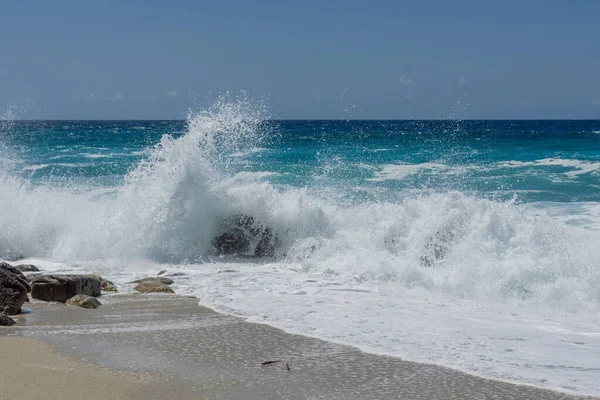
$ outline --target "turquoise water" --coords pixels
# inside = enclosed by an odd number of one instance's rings
[[[249,172],[273,172],[266,180],[280,186],[308,187],[317,190],[337,189],[345,193],[337,193],[349,202],[393,200],[415,192],[456,190],[478,196],[497,199],[510,199],[516,194],[519,202],[575,202],[600,201],[600,121],[267,121],[258,128],[264,131],[266,136],[257,148],[248,143],[244,149],[223,154],[219,161],[225,165],[228,173]],[[186,132],[186,121],[42,121],[38,122],[16,122],[3,128],[3,142],[10,147],[10,156],[16,160],[12,171],[35,183],[52,182],[77,182],[96,185],[119,185],[126,173],[148,155],[148,150],[166,133],[176,138]]]

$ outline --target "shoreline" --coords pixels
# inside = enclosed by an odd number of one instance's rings
[[[110,370],[153,375],[162,383],[175,379],[182,398],[200,395],[221,398],[383,398],[440,399],[454,398],[537,399],[572,399],[589,397],[483,378],[435,365],[415,363],[388,356],[368,353],[354,347],[288,333],[268,325],[245,321],[241,318],[220,313],[198,305],[198,299],[179,296],[158,296],[119,294],[102,297],[104,305],[95,310],[78,309],[54,303],[32,302],[25,306],[33,312],[19,315],[17,325],[0,330],[0,340],[6,336],[41,340],[56,346],[57,352]],[[260,364],[267,361],[280,361],[264,366]]]

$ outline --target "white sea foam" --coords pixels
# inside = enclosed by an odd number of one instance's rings
[[[33,165],[25,166],[23,169],[23,171],[30,171],[34,172],[38,170],[44,169],[50,166],[49,164],[39,164],[37,165]]]
[[[246,156],[266,151],[268,149],[264,148],[253,148],[246,151],[243,151],[235,152],[229,155],[229,157],[237,158],[240,157],[246,157]]]
[[[530,162],[512,161],[507,161],[496,164],[501,167],[508,167],[515,168],[531,166],[542,167],[550,167],[555,166],[569,168],[573,169],[563,174],[570,178],[575,178],[581,175],[589,173],[598,173],[600,170],[600,162],[596,162],[572,159],[548,158],[546,159],[542,159]]]
[[[114,157],[112,156],[114,155],[100,154],[85,153],[80,155],[84,156],[86,158],[91,159],[110,158]]]
[[[231,174],[228,154],[244,152],[260,143],[265,132],[259,130],[262,112],[246,100],[222,103],[188,119],[188,133],[176,139],[165,135],[146,159],[127,175],[122,186],[110,189],[37,186],[0,171],[0,249],[6,254],[23,254],[54,262],[41,263],[46,270],[102,272],[127,290],[130,278],[167,269],[188,274],[174,284],[177,293],[198,295],[203,304],[293,332],[351,344],[370,351],[444,365],[488,377],[582,392],[599,393],[600,327],[600,231],[571,223],[553,212],[535,207],[475,198],[456,192],[411,196],[393,201],[346,206],[328,195],[320,195],[299,188],[276,188],[261,179],[271,172]],[[283,258],[262,263],[238,262],[229,264],[212,256],[211,239],[219,232],[223,217],[245,213],[270,226],[280,239]],[[423,170],[447,170],[444,164],[385,165],[374,179],[401,179]],[[428,249],[436,245],[445,250],[436,259]],[[588,219],[600,218],[590,211]],[[229,268],[234,273],[216,273]]]
[[[249,182],[247,181],[258,181],[264,178],[277,175],[279,174],[273,172],[267,171],[260,171],[252,172],[248,171],[244,171],[236,174],[232,177],[233,180]]]
[[[448,169],[447,165],[436,163],[431,163],[414,164],[388,164],[381,166],[381,169],[375,173],[375,177],[367,179],[371,181],[401,180],[411,175],[417,174],[424,171],[443,171]]]

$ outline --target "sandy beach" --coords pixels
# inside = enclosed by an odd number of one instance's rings
[[[556,392],[483,379],[438,366],[407,362],[397,358],[366,354],[354,348],[289,334],[265,325],[247,323],[241,319],[216,313],[197,305],[197,299],[173,296],[113,295],[102,297],[104,305],[96,310],[80,309],[53,303],[33,302],[26,307],[32,312],[19,315],[17,325],[0,330],[0,351],[3,356],[0,377],[1,399],[73,398],[176,399],[200,398],[231,399],[508,399],[573,399],[578,397]]]

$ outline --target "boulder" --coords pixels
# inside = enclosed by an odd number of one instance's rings
[[[30,277],[31,291],[32,298],[45,301],[65,302],[74,296],[80,294],[97,297],[101,295],[101,284],[99,279],[92,275],[38,275]]]
[[[182,272],[174,272],[176,273],[171,273],[166,275],[166,276],[173,277],[177,277],[186,276],[186,274]]]
[[[166,285],[170,285],[174,283],[175,282],[171,279],[166,277],[147,277],[128,282],[130,284],[138,283],[136,284],[143,283],[150,283],[154,282],[159,283]]]
[[[15,324],[15,321],[6,314],[4,313],[0,313],[0,326],[11,326]]]
[[[157,276],[159,276],[163,275],[167,273],[167,270],[163,270],[159,272],[158,272]]]
[[[255,220],[252,216],[241,214],[224,220],[222,228],[224,232],[213,238],[212,243],[218,255],[248,255],[252,254],[257,257],[273,256],[281,243],[273,232],[271,228]]]
[[[271,229],[267,227],[261,233],[261,237],[258,243],[255,248],[255,257],[273,257],[278,247],[280,247],[280,243],[277,237],[272,233]]]
[[[21,306],[28,300],[27,292],[31,289],[26,276],[16,268],[6,263],[0,263],[0,313],[4,312],[8,314],[16,314],[21,310]]]
[[[423,266],[430,267],[434,266],[435,264],[443,259],[449,251],[453,240],[454,240],[454,234],[449,231],[440,230],[428,238],[426,242],[421,256],[420,261]]]
[[[248,252],[251,244],[250,240],[243,229],[235,227],[216,237],[212,241],[212,243],[219,255],[226,255],[239,254]]]
[[[112,282],[108,280],[102,279],[100,281],[101,287],[101,291],[110,292],[116,292],[118,291],[116,285]]]
[[[168,285],[155,281],[147,281],[141,283],[136,286],[133,290],[141,293],[168,293],[172,294],[175,293]]]
[[[19,271],[24,272],[40,272],[40,269],[34,265],[26,264],[23,264],[15,266]]]
[[[110,281],[105,279],[98,275],[92,275],[92,276],[100,281],[100,283],[101,291],[108,292],[117,292],[117,288],[115,284],[114,283]]]
[[[89,296],[85,295],[79,294],[67,300],[66,303],[68,305],[81,307],[83,308],[94,309],[98,307],[103,304],[99,300],[94,297]]]

